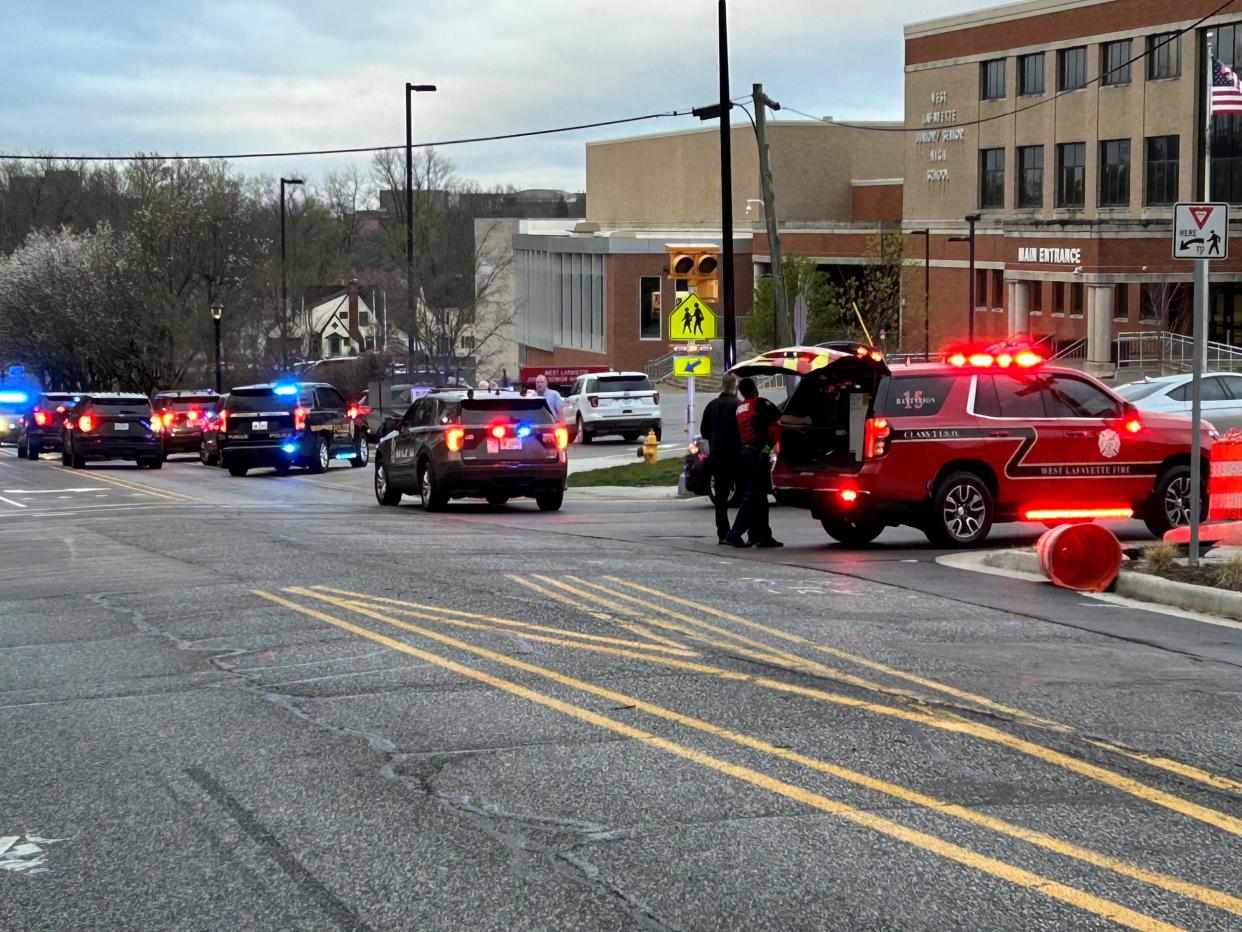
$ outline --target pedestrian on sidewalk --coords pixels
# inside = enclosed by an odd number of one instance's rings
[[[715,517],[718,542],[724,544],[730,528],[728,512],[729,502],[738,483],[741,444],[736,413],[739,402],[737,395],[738,377],[732,373],[727,373],[722,377],[720,394],[706,406],[700,423],[700,437],[708,442],[706,469],[715,490]]]
[[[737,547],[782,547],[782,543],[774,539],[770,528],[768,495],[771,481],[770,453],[780,436],[780,410],[770,401],[761,397],[753,379],[742,378],[738,387],[742,399],[736,410],[740,443],[740,475],[742,486],[742,501],[735,521],[724,543]]]

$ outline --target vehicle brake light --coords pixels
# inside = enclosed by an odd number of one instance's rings
[[[293,410],[294,426],[295,430],[300,431],[306,429],[307,409],[299,405]]]
[[[556,427],[553,432],[557,450],[562,451],[566,450],[569,443],[569,431],[567,427]]]
[[[846,505],[851,505],[858,499],[858,491],[851,489],[840,490],[838,494],[839,499]]]
[[[1131,418],[1125,422],[1124,426],[1127,432],[1134,434],[1139,433],[1143,428],[1141,421],[1137,418]]]
[[[351,420],[357,418],[359,413],[359,409],[355,406],[351,406],[347,411],[347,415]]]
[[[883,354],[879,351],[872,350],[870,354],[870,358],[874,361],[878,362],[882,362],[884,358]]]
[[[595,395],[590,395],[587,399],[591,406],[592,407],[597,407],[599,402],[599,397]]]
[[[891,433],[891,429],[886,418],[871,418],[866,421],[864,437],[864,455],[867,459],[880,457],[886,454],[888,439]]]
[[[1128,519],[1133,517],[1133,509],[1126,507],[1104,507],[1102,508],[1062,508],[1030,509],[1023,512],[1024,520],[1035,521],[1062,520],[1083,520],[1099,518]]]
[[[659,392],[653,392],[653,403],[658,405],[660,401],[660,396]]]
[[[227,431],[227,422],[229,415],[229,410],[222,410],[218,412],[218,431]]]
[[[495,425],[490,430],[491,436],[496,439],[502,439],[506,433],[506,428],[502,425]]]
[[[168,411],[159,416],[164,427],[169,427],[175,422],[175,412]]]
[[[41,427],[43,426],[47,426],[50,421],[50,414],[39,409],[34,409],[33,416],[36,424]]]
[[[86,413],[79,418],[77,424],[78,429],[84,432],[89,432],[94,429],[95,423],[92,414]]]
[[[159,433],[164,430],[164,426],[159,415],[153,415],[150,421],[150,428],[152,432]]]
[[[200,417],[199,411],[195,409],[190,409],[186,414],[186,420],[189,422],[196,422]]]
[[[465,432],[463,428],[459,427],[449,427],[446,431],[445,435],[446,445],[450,452],[461,452],[463,445]]]

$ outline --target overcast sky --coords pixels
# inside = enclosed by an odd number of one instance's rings
[[[106,153],[226,153],[397,144],[404,142],[403,83],[435,83],[440,92],[417,97],[415,141],[445,140],[604,120],[709,103],[717,95],[716,0],[361,0],[251,0],[196,4],[167,0],[52,0],[38,3],[7,3],[0,48],[0,150],[5,152]],[[808,113],[855,119],[901,118],[903,23],[988,6],[979,0],[729,0],[731,87],[736,97],[760,81],[772,97]],[[584,185],[584,143],[591,139],[672,130],[699,124],[687,117],[525,140],[459,145],[444,150],[461,175],[484,183],[580,190]],[[347,157],[303,157],[246,163],[250,172],[303,173],[310,181],[349,161]]]

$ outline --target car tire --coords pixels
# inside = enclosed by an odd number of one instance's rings
[[[541,512],[554,511],[558,511],[562,507],[564,495],[563,489],[557,489],[537,494],[535,497],[538,508]]]
[[[28,459],[28,444],[19,440],[16,445],[16,454],[19,459]]]
[[[1191,472],[1188,463],[1169,467],[1159,477],[1154,487],[1152,497],[1142,518],[1148,529],[1155,537],[1160,538],[1169,530],[1189,523],[1190,513],[1189,505]],[[1207,516],[1207,482],[1202,482],[1200,490],[1201,519]]]
[[[625,442],[634,442],[638,440],[640,435],[636,433],[632,432],[627,432],[621,435]]]
[[[871,544],[882,532],[885,526],[880,522],[872,520],[856,520],[849,518],[823,518],[821,524],[826,533],[835,540],[848,547],[862,547]]]
[[[508,503],[510,496],[498,493],[493,493],[486,496],[487,504],[493,507],[499,507]]]
[[[657,442],[662,441],[662,425],[657,425],[652,428],[653,432],[654,431]]]
[[[313,474],[321,474],[327,471],[330,463],[330,451],[328,440],[322,435],[318,435],[315,440],[313,454],[308,466],[309,471]]]
[[[231,477],[245,477],[249,471],[249,467],[244,463],[229,463],[226,467]]]
[[[420,498],[424,509],[429,512],[436,512],[444,510],[448,502],[448,496],[439,489],[435,482],[433,470],[427,461],[423,461],[418,467],[418,481]]]
[[[204,446],[200,446],[199,455],[200,463],[207,466],[217,466],[219,462],[218,459],[218,455],[209,453]]]
[[[71,466],[70,451],[67,444],[62,446],[61,457],[61,465],[67,468]]]
[[[587,430],[580,415],[576,419],[576,434],[579,441],[583,444],[589,444],[593,441],[590,434]]]
[[[995,513],[993,497],[985,482],[975,473],[962,471],[950,474],[941,481],[933,494],[926,532],[932,543],[938,546],[959,548],[973,547],[983,542],[990,531]]]
[[[402,497],[402,492],[390,484],[386,467],[381,458],[377,458],[375,462],[374,491],[378,503],[383,506],[394,506],[399,505]]]
[[[137,461],[138,468],[144,468],[154,470],[162,468],[163,460],[162,456],[139,458]]]
[[[291,464],[287,462],[277,462],[273,468],[277,475],[287,475],[291,470]]]
[[[357,442],[355,454],[349,461],[351,467],[358,468],[368,465],[370,457],[370,445],[365,433],[359,435]]]
[[[42,447],[27,443],[27,455],[29,460],[34,461],[38,461],[42,451]]]

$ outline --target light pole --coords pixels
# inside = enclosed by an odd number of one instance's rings
[[[930,228],[919,230],[911,230],[909,235],[923,236],[925,240],[924,311],[924,359],[930,361],[930,317],[929,306],[930,284]]]
[[[215,360],[215,389],[218,394],[222,393],[221,328],[221,320],[224,309],[222,302],[218,301],[211,306],[211,314],[213,322],[214,332]]]
[[[414,352],[419,336],[413,308],[413,213],[412,126],[412,94],[436,92],[437,86],[430,84],[413,84],[406,82],[405,88],[406,145],[405,150],[405,173],[406,253],[406,296],[407,318],[410,327],[408,345],[407,375],[412,375],[414,360]]]
[[[726,370],[732,367],[736,361],[735,286],[733,236],[731,146],[731,133],[727,28],[726,0],[718,0],[719,83],[722,228],[722,263],[723,364]],[[774,271],[777,276],[783,275],[783,270],[778,268]]]
[[[286,197],[285,192],[286,186],[301,185],[305,182],[301,179],[289,179],[280,177],[280,220],[281,254],[281,353],[282,369],[288,370],[288,316],[286,250]]]
[[[964,220],[969,224],[969,231],[967,237],[957,236],[948,238],[950,242],[968,242],[969,246],[968,281],[968,342],[973,345],[974,339],[974,321],[976,297],[975,282],[975,226],[982,216],[978,213],[972,213],[965,216]]]

